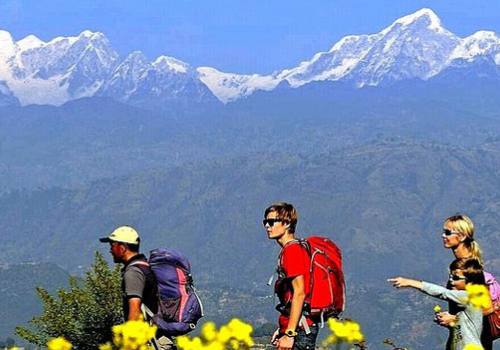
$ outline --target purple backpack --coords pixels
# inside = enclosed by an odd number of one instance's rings
[[[149,310],[145,310],[148,315],[152,318],[153,323],[157,325],[159,329],[171,336],[183,335],[195,329],[198,321],[203,315],[203,307],[201,301],[195,291],[191,274],[191,266],[186,257],[174,250],[160,248],[150,251],[149,266],[156,278],[158,289],[158,311],[154,316]]]

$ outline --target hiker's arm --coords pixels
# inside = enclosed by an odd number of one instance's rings
[[[467,299],[467,292],[462,290],[450,290],[444,287],[434,284],[428,282],[415,280],[401,277],[396,277],[388,280],[394,287],[398,288],[411,287],[420,290],[425,293],[431,296],[450,301],[450,300],[456,302],[458,305],[465,306]]]
[[[406,278],[400,277],[396,277],[394,278],[388,279],[388,282],[392,283],[393,286],[397,288],[405,288],[409,287],[421,290],[423,285],[422,281]]]
[[[141,311],[141,299],[136,297],[133,297],[128,299],[129,312],[128,315],[128,321],[134,320],[138,320],[140,319],[142,314]]]
[[[127,317],[127,320],[138,320],[141,315],[141,299],[143,295],[145,286],[145,278],[144,274],[139,267],[135,266],[131,266],[125,271],[124,276],[125,292],[127,299],[129,310]]]
[[[467,304],[468,296],[466,291],[462,290],[451,290],[441,286],[427,282],[422,282],[422,291],[427,294],[444,300],[453,301],[459,305],[465,307]]]
[[[305,291],[305,286],[304,279],[303,275],[299,275],[292,279],[292,284],[293,292],[290,311],[289,321],[287,326],[287,330],[296,330],[299,322],[302,315],[302,310],[304,301],[306,296]],[[294,343],[294,338],[285,335],[278,339],[278,345],[277,343],[278,350],[282,350],[291,349]]]
[[[302,315],[302,311],[304,302],[306,296],[305,291],[305,284],[303,275],[299,275],[292,280],[293,293],[292,297],[289,321],[287,329],[296,330]]]

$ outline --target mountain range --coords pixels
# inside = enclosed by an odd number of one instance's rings
[[[212,67],[194,67],[173,57],[163,56],[150,60],[140,51],[133,52],[121,59],[104,34],[87,30],[74,37],[57,37],[45,43],[32,34],[16,42],[8,31],[0,31],[0,105],[23,105],[38,104],[61,105],[71,100],[93,96],[108,97],[134,106],[167,109],[172,107],[228,103],[248,96],[260,90],[269,91],[281,86],[296,88],[318,81],[335,81],[344,82],[358,88],[369,86],[378,86],[411,79],[425,80],[445,74],[450,70],[459,71],[466,75],[500,78],[500,37],[492,31],[479,31],[465,38],[461,38],[444,28],[439,17],[430,9],[424,8],[412,14],[397,19],[394,23],[375,34],[346,36],[333,45],[330,50],[318,53],[294,67],[267,74],[241,74],[224,72]]]

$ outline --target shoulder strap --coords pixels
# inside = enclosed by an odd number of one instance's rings
[[[127,266],[141,265],[146,266],[150,266],[148,262],[146,261],[141,260],[137,260],[132,262]]]

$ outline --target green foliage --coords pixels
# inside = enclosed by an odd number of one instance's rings
[[[33,318],[30,322],[30,327],[18,326],[15,331],[21,338],[38,345],[45,345],[50,338],[62,336],[69,340],[78,349],[95,349],[98,345],[112,339],[111,327],[115,324],[122,322],[120,278],[119,268],[111,269],[101,254],[96,253],[94,262],[90,270],[86,274],[82,282],[71,276],[70,281],[67,289],[60,288],[55,295],[51,295],[46,289],[39,287],[37,293],[42,302],[43,310],[42,314]]]

